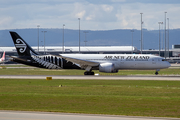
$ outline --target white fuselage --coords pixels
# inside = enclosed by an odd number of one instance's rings
[[[158,69],[162,69],[167,68],[171,66],[169,62],[165,61],[164,58],[157,56],[153,55],[141,54],[61,54],[61,55],[66,57],[75,58],[83,60],[88,61],[98,62],[99,64],[104,63],[113,63],[115,65],[115,69],[142,69],[146,70],[151,69],[155,70]]]

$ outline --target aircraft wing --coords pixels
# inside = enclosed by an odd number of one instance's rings
[[[28,60],[23,59],[13,56],[8,56],[8,57],[19,60],[26,62]]]
[[[68,57],[61,55],[56,57],[60,57],[66,60],[79,65],[82,67],[85,66],[89,66],[94,67],[99,65],[99,62],[96,62],[82,59],[74,58]]]

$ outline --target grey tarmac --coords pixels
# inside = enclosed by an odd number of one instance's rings
[[[101,115],[83,114],[77,114],[65,113],[61,113],[43,112],[34,112],[16,111],[2,111],[1,109],[0,114],[0,120],[180,120],[177,118],[170,118],[146,117],[141,117],[127,116],[105,115]]]

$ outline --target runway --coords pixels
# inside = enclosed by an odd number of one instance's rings
[[[52,79],[63,79],[78,80],[76,79],[81,80],[167,80],[180,81],[180,77],[179,75],[177,76],[169,76],[163,75],[165,76],[153,75],[136,75],[120,76],[93,76],[89,75],[91,76],[86,75],[88,76],[85,76],[81,75],[83,76],[77,75],[78,76],[73,75],[75,76],[70,75],[66,76],[58,75],[60,76],[54,75],[0,75],[0,78],[4,78],[21,79],[46,79],[46,77],[52,77]]]
[[[15,111],[0,111],[0,120],[178,120],[180,119],[172,118],[166,118],[148,117],[141,117],[125,116],[101,115],[82,114],[77,114],[65,113],[61,113],[43,112],[33,112]]]

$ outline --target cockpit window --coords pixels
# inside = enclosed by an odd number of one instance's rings
[[[162,61],[165,61],[165,59],[162,59]]]

